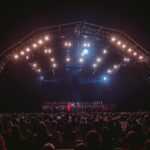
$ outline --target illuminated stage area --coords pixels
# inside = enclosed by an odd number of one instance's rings
[[[14,110],[17,104],[18,111],[22,110],[22,105],[26,104],[25,109],[29,109],[35,111],[32,109],[34,105],[37,111],[43,101],[56,101],[59,99],[63,99],[70,102],[73,101],[80,102],[85,101],[90,102],[99,100],[107,104],[118,104],[120,109],[124,109],[128,108],[131,109],[131,104],[135,104],[135,110],[139,109],[143,109],[141,103],[143,98],[145,99],[144,108],[149,109],[147,104],[148,98],[142,97],[148,94],[149,85],[150,83],[149,76],[150,72],[149,67],[150,53],[123,32],[118,30],[96,25],[80,21],[82,22],[76,22],[42,28],[36,30],[4,51],[0,55],[0,78],[3,88],[2,99],[7,99],[6,91],[9,91],[13,98],[10,100],[3,100],[6,106],[8,102],[11,103],[10,110]],[[143,87],[144,91],[140,91]]]

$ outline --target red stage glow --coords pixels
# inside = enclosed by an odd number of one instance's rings
[[[71,110],[71,104],[69,102],[67,105],[67,111],[70,112]]]

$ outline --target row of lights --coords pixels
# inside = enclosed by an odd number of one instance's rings
[[[111,41],[112,43],[116,43],[116,45],[120,47],[124,50],[127,50],[127,52],[135,57],[138,57],[139,60],[142,60],[144,57],[141,55],[140,55],[135,51],[131,48],[129,47],[120,40],[119,41],[116,37],[112,36],[114,37],[111,37]]]
[[[33,63],[32,65],[33,71],[34,69],[37,73],[41,73],[42,71],[39,67],[37,63]]]
[[[27,47],[25,50],[21,50],[20,53],[16,54],[14,54],[14,59],[17,59],[15,60],[19,59],[20,56],[23,56],[27,54],[25,53],[29,53],[32,49],[32,48],[36,49],[39,45],[45,44],[43,43],[49,41],[49,36],[46,35],[43,39],[39,39],[37,42],[32,44],[31,47]]]
[[[99,57],[97,58],[96,59],[96,63],[95,61],[92,65],[93,68],[97,68],[99,63],[103,60],[101,59],[103,58]],[[102,52],[102,54],[106,55],[108,53],[107,49],[104,49]]]
[[[107,74],[111,74],[118,69],[120,65],[118,65],[114,64],[112,68],[107,70]]]

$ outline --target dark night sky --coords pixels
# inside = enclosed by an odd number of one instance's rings
[[[114,28],[124,31],[126,33],[148,50],[150,49],[150,41],[149,43],[150,35],[150,16],[149,18],[150,13],[149,4],[143,1],[140,2],[131,0],[123,2],[119,1],[112,2],[104,0],[106,2],[96,2],[92,1],[88,2],[69,2],[43,1],[45,0],[39,1],[24,1],[20,1],[6,2],[0,5],[0,52],[7,48],[34,30],[40,27],[48,26],[53,25],[78,21],[86,21],[91,23]],[[11,90],[11,86],[9,86],[9,90]]]

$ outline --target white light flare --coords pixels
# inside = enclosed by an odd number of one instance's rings
[[[84,59],[83,58],[79,58],[79,63],[83,63],[84,61]]]
[[[14,57],[14,59],[17,59],[15,60],[19,59],[19,55],[17,54],[15,54]]]
[[[111,39],[112,42],[115,42],[116,40],[115,36],[114,38],[113,36]]]
[[[107,54],[107,49],[104,49],[103,52],[103,54]]]

